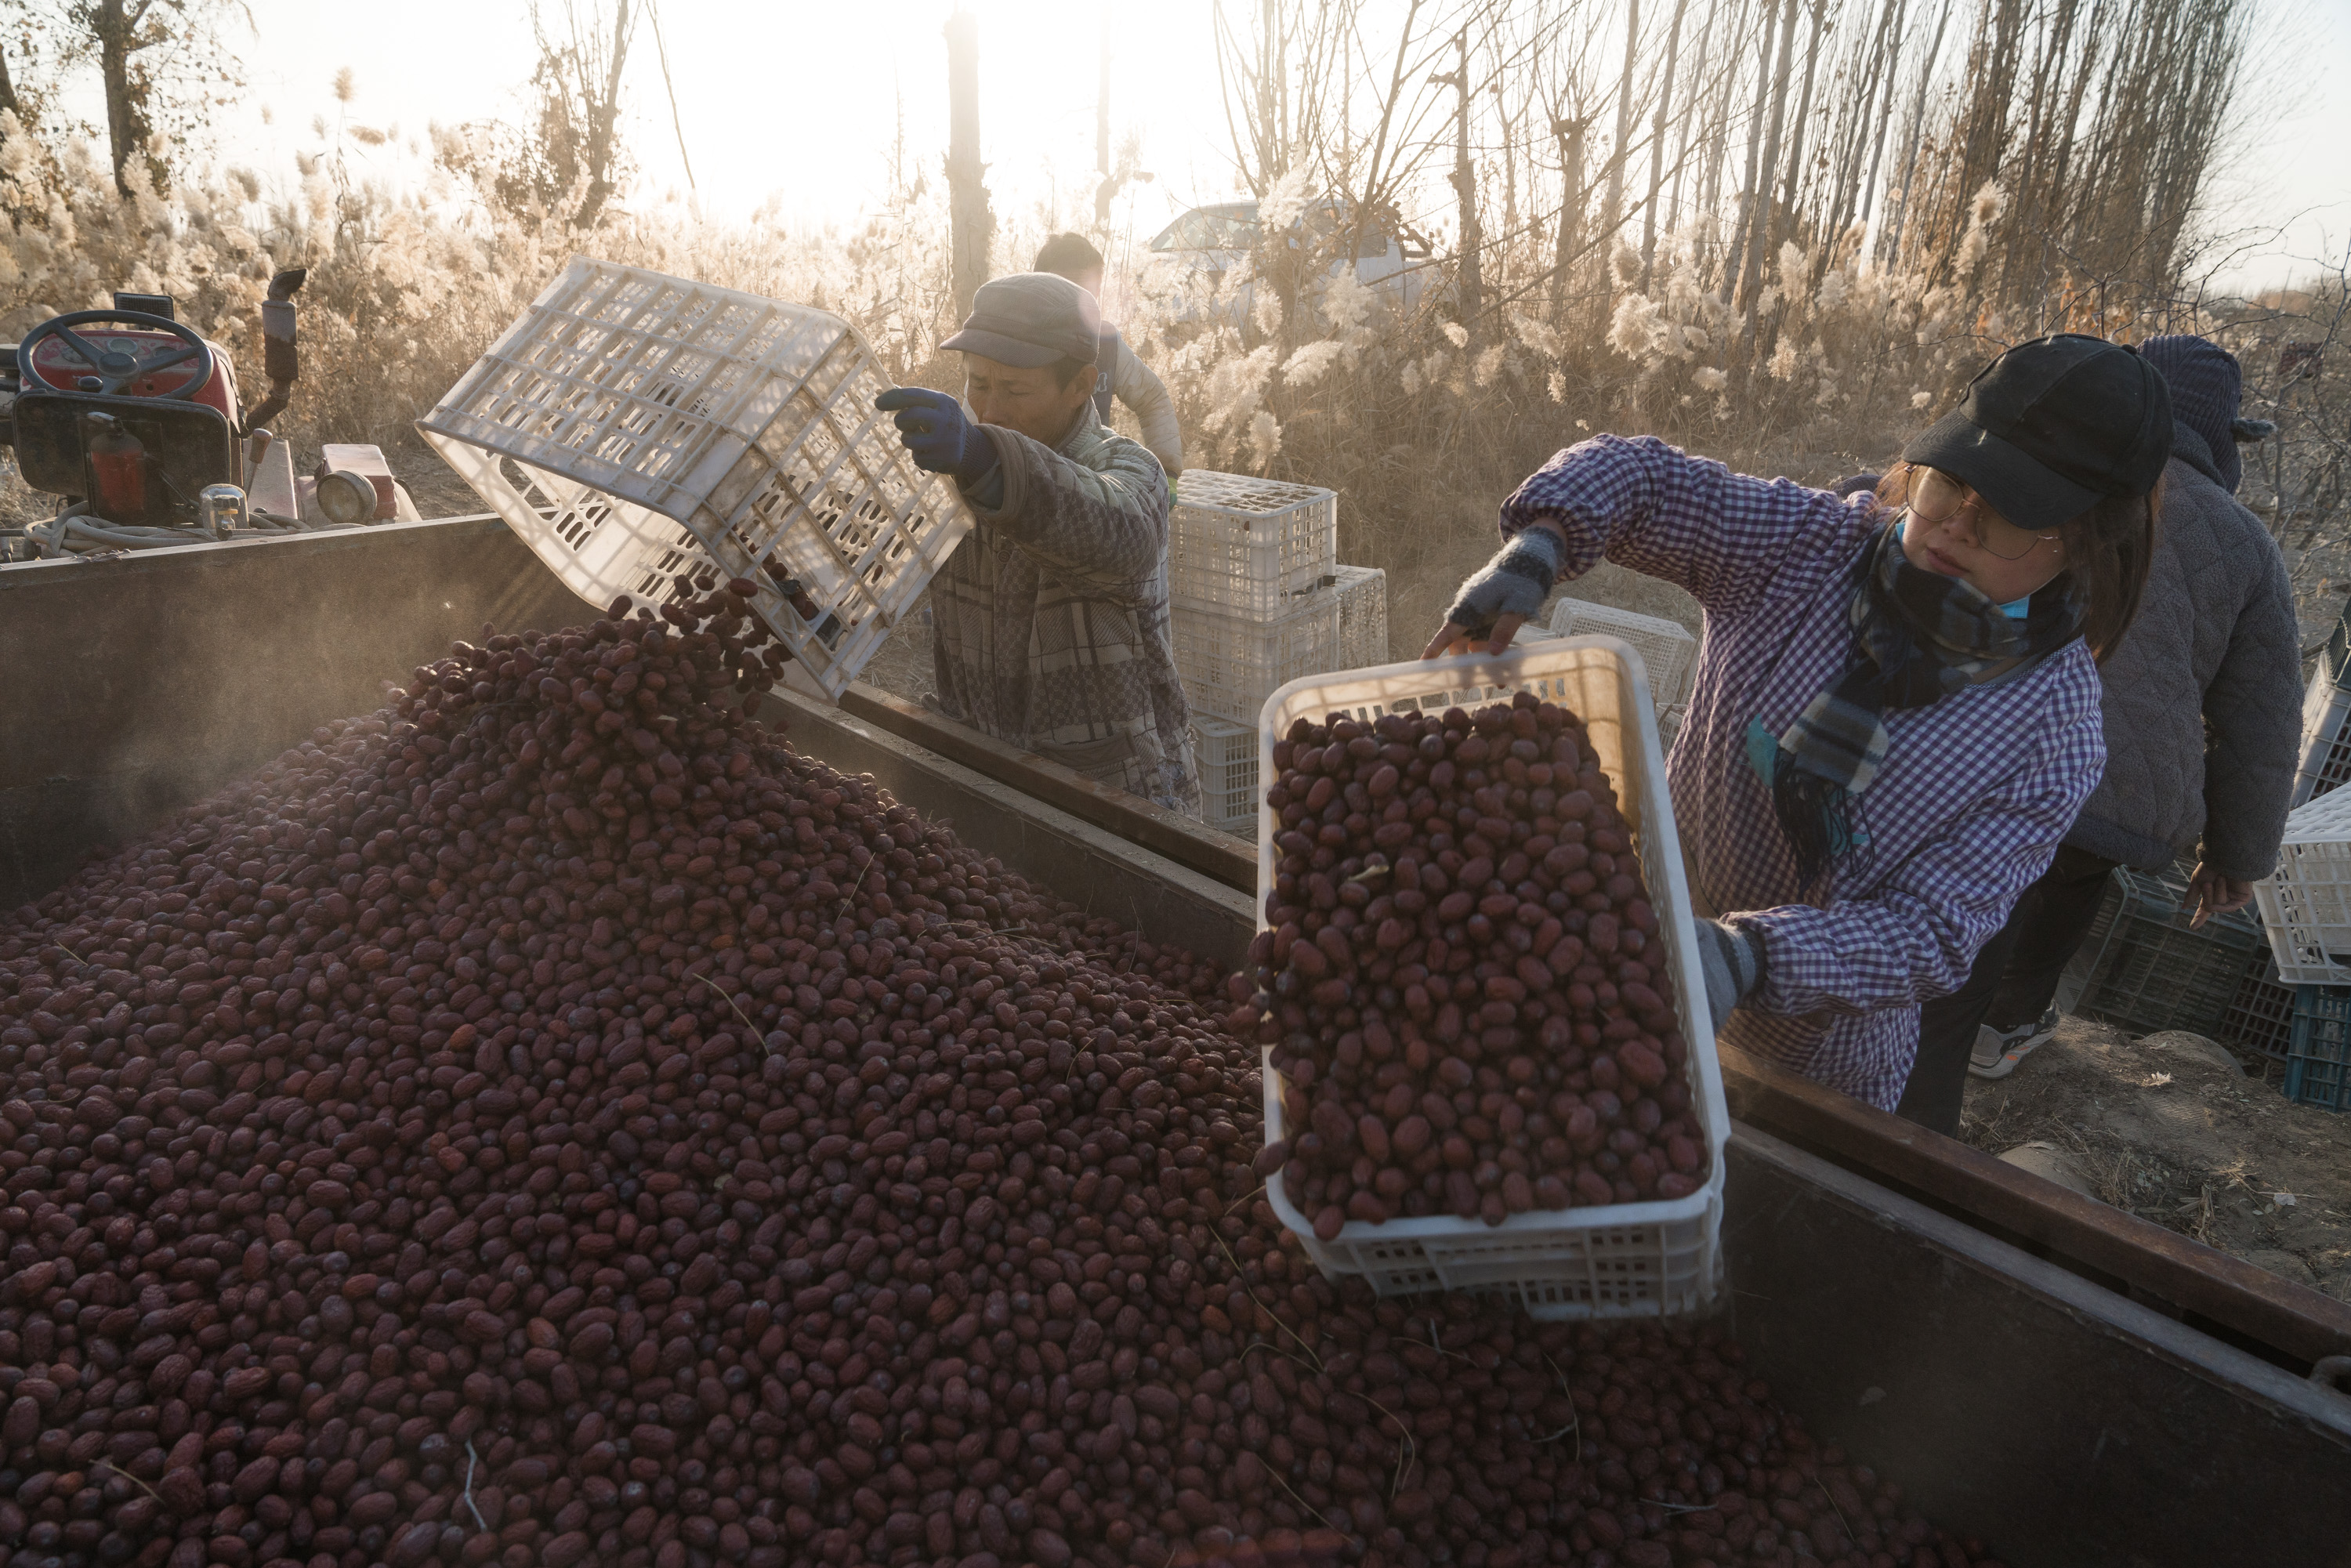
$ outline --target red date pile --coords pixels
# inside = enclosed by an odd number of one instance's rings
[[[1285,1142],[1270,1146],[1260,1161],[1325,1240],[1347,1223],[1447,1213],[1499,1224],[1512,1213],[1688,1196],[1703,1184],[1708,1155],[1684,1073],[1688,1051],[1669,1003],[1658,926],[1613,789],[1575,714],[1522,692],[1506,705],[1296,724],[1273,751],[1280,862],[1254,956],[1260,989],[1234,1019],[1258,1024],[1285,1080]]]
[[[1416,1310],[1334,1287],[1305,1266],[1249,1168],[1259,1130],[1253,1055],[1206,1008],[1215,976],[1050,900],[872,789],[788,751],[734,699],[771,670],[753,627],[726,596],[550,635],[495,636],[423,671],[382,715],[337,727],[0,926],[0,1549],[9,1568],[346,1568],[458,1565],[1098,1564],[1937,1563],[1967,1560],[1879,1481],[1778,1416],[1728,1343],[1538,1325],[1459,1300]]]

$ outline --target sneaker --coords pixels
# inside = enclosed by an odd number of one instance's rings
[[[1970,1074],[1994,1081],[2008,1076],[2027,1055],[2053,1037],[2059,1019],[2058,1009],[2052,1005],[2037,1020],[2003,1031],[1981,1025],[1970,1055]]]

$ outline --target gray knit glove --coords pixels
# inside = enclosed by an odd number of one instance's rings
[[[1464,581],[1446,616],[1448,622],[1462,628],[1475,640],[1491,636],[1497,619],[1507,614],[1528,620],[1539,612],[1559,577],[1565,554],[1562,540],[1547,529],[1530,528],[1516,535],[1479,571]]]
[[[1694,921],[1702,978],[1715,1029],[1724,1027],[1732,1010],[1760,988],[1763,978],[1765,950],[1761,933],[1751,928],[1733,926],[1702,917]]]

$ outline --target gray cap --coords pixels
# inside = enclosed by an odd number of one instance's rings
[[[1066,358],[1091,364],[1097,359],[1101,315],[1093,296],[1069,280],[1052,274],[1031,272],[993,279],[977,289],[971,313],[959,330],[941,344],[942,349],[967,351],[1014,368],[1039,368]]]

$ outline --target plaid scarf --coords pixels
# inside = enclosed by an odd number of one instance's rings
[[[1832,861],[1857,846],[1851,799],[1865,790],[1886,758],[1890,740],[1882,716],[1887,710],[1924,707],[1954,692],[2021,675],[2077,637],[2084,612],[2063,572],[2032,597],[2025,619],[2012,619],[1991,599],[1964,581],[1917,568],[1904,556],[1899,520],[1881,530],[1863,551],[1848,606],[1855,650],[1836,683],[1815,697],[1782,736],[1771,784],[1775,812],[1796,858],[1800,885],[1808,891]]]

